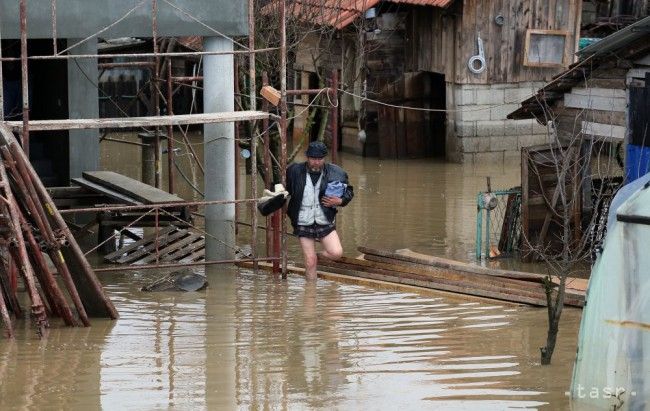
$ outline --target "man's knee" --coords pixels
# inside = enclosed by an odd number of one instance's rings
[[[317,258],[316,254],[309,254],[311,255],[306,255],[304,256],[304,260],[306,268],[308,268],[315,267],[317,264]]]
[[[342,246],[337,246],[332,248],[326,251],[330,259],[335,260],[339,260],[343,255],[343,250]]]

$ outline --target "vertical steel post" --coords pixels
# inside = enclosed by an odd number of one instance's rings
[[[485,233],[486,237],[485,242],[485,258],[488,259],[490,258],[490,210],[486,208],[486,222]]]
[[[269,121],[267,116],[265,117],[262,124],[264,148],[263,154],[265,175],[265,187],[270,189],[273,181],[273,170],[271,162],[270,151]],[[273,255],[277,258],[277,254],[273,254],[274,232],[272,224],[272,216],[266,216],[266,255],[269,256]],[[269,103],[265,98],[262,102],[262,109],[265,113],[269,111]],[[264,86],[268,85],[268,76],[265,70],[262,74],[262,85]],[[279,265],[278,261],[273,261],[273,272],[278,272]]]
[[[338,135],[339,123],[338,119],[339,109],[338,86],[338,70],[334,69],[332,72],[331,85],[329,92],[330,99],[330,103],[334,106],[330,108],[331,120],[331,135],[332,137],[331,148],[332,153],[331,158],[332,163],[338,163],[338,141],[339,137]]]
[[[56,8],[56,0],[52,0],[51,3],[51,13],[52,33],[53,49],[53,53],[54,55],[58,54],[57,41],[57,29]]]
[[[175,157],[174,149],[173,126],[170,124],[167,128],[168,166],[168,190],[170,194],[174,194],[174,155]],[[172,72],[172,59],[170,56],[167,60],[167,111],[169,116],[174,116],[173,107],[173,95]]]
[[[280,137],[281,141],[280,160],[280,171],[282,184],[286,187],[287,146],[287,90],[286,86],[287,68],[286,20],[286,0],[280,0],[280,29],[281,33],[280,64],[281,97],[280,108]],[[281,232],[280,232],[282,248],[281,252],[282,270],[282,278],[287,278],[287,241],[285,233],[286,229],[286,218],[284,218],[285,212],[283,208],[281,220]]]
[[[0,121],[4,121],[4,102],[3,85],[4,79],[3,81],[2,59],[2,49],[1,45],[2,43],[2,37],[1,33],[2,29],[2,23],[0,18]]]
[[[21,62],[22,97],[23,130],[22,135],[22,146],[26,156],[29,158],[29,97],[28,74],[27,25],[27,21],[26,0],[20,0],[20,10]]]
[[[475,252],[477,261],[481,261],[482,239],[482,226],[483,204],[483,198],[482,193],[479,193],[477,197],[477,216],[476,241]]]
[[[249,110],[256,111],[256,75],[255,62],[256,58],[254,53],[255,47],[255,27],[254,0],[249,0],[248,5],[249,44],[249,91],[250,105]],[[251,149],[251,190],[253,198],[257,198],[257,181],[258,177],[257,162],[257,139],[255,123],[249,128],[251,135],[250,145]],[[254,259],[253,266],[255,274],[258,269],[258,263],[257,259],[258,255],[257,249],[258,219],[256,207],[256,202],[251,202],[251,220],[252,230],[251,235],[252,257]]]
[[[240,130],[239,126],[236,122],[234,125],[234,140],[233,145],[235,154],[234,159],[234,165],[235,169],[234,176],[234,186],[235,198],[236,200],[242,198],[239,185],[239,174],[241,165],[240,156],[238,153],[238,142],[240,138]],[[235,104],[238,95],[240,94],[239,81],[239,61],[237,58],[233,58],[234,70],[233,69],[234,81],[234,96]],[[235,222],[235,237],[239,234],[239,224],[240,205],[237,203],[234,204]]]
[[[152,81],[152,91],[153,95],[155,116],[160,116],[160,103],[159,88],[160,66],[160,62],[159,51],[157,42],[158,38],[157,33],[157,0],[152,0],[152,24],[153,46],[153,50],[155,57],[154,77]],[[160,138],[159,126],[155,126],[155,140],[154,144],[155,152],[155,188],[161,188],[161,167]]]

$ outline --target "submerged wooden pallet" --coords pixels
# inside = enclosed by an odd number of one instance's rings
[[[184,229],[171,225],[158,231],[158,236],[154,234],[147,236],[140,240],[127,245],[116,251],[104,256],[105,261],[118,264],[131,264],[135,265],[161,263],[185,263],[200,262],[205,260],[205,237],[188,229]]]

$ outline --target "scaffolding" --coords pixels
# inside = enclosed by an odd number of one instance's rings
[[[188,52],[175,52],[160,50],[158,44],[159,37],[157,20],[159,0],[142,0],[124,14],[121,18],[82,40],[60,51],[57,47],[57,0],[51,0],[51,27],[53,50],[51,55],[27,55],[27,0],[19,0],[20,26],[20,57],[3,57],[0,47],[0,62],[20,60],[22,95],[22,121],[5,121],[4,112],[0,109],[0,121],[20,136],[20,142],[27,156],[29,152],[30,131],[146,127],[153,127],[155,131],[155,186],[160,189],[162,179],[161,172],[160,144],[161,128],[166,127],[168,146],[168,191],[173,194],[175,183],[174,160],[174,128],[183,125],[251,121],[263,121],[262,133],[251,136],[252,165],[251,169],[250,188],[254,196],[257,192],[258,166],[256,158],[258,137],[262,139],[264,156],[265,184],[270,188],[272,171],[269,131],[274,126],[278,127],[280,139],[280,153],[276,163],[280,171],[281,181],[286,187],[287,145],[287,72],[286,1],[279,1],[280,25],[280,47],[255,49],[255,17],[253,0],[248,0],[248,15],[249,43],[246,47],[202,22],[194,16],[167,0],[160,0],[211,32],[228,39],[244,49],[225,52],[194,51]],[[102,64],[105,69],[112,66],[147,66],[153,69],[153,81],[154,116],[139,117],[50,120],[29,120],[29,99],[28,66],[30,61],[44,60],[97,59],[114,61]],[[173,113],[173,85],[192,83],[203,80],[201,76],[187,77],[172,77],[172,58],[222,54],[247,54],[249,58],[249,74],[251,81],[250,110],[223,113],[187,114],[178,115]],[[273,262],[275,272],[281,272],[284,279],[287,274],[286,220],[283,212],[274,213],[272,231],[270,216],[267,222],[267,257],[259,257],[257,249],[258,222],[256,208],[257,198],[238,199],[235,193],[235,200],[185,202],[181,204],[157,204],[153,206],[116,206],[70,209],[61,212],[67,213],[136,210],[157,215],[166,213],[167,208],[175,206],[202,206],[222,204],[245,204],[251,208],[251,258],[242,260],[218,260],[201,262],[202,265],[232,263],[236,261],[252,261],[256,271],[261,260]],[[71,49],[98,36],[125,19],[133,12],[151,3],[153,53],[70,54]],[[264,103],[261,111],[256,111],[255,80],[255,54],[280,50],[280,95],[279,116],[270,114],[268,104]],[[166,115],[161,115],[161,102],[163,77],[166,81]],[[199,167],[203,169],[184,131],[183,139]],[[170,268],[176,265],[159,264],[156,256],[156,263],[149,266],[138,266],[138,269],[155,268]],[[0,107],[3,107],[3,94],[0,86]],[[95,268],[95,271],[106,271],[112,268]],[[2,64],[0,64],[0,85],[2,82]],[[116,62],[115,59],[127,59],[127,62]],[[269,247],[270,241],[274,244],[271,254]],[[160,229],[156,217],[156,233]],[[154,62],[141,60],[154,58]],[[328,93],[336,88],[325,89]]]

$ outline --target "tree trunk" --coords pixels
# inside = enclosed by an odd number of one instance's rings
[[[540,348],[541,356],[541,365],[549,365],[554,351],[559,325],[559,318],[555,319],[556,317],[554,316],[552,321],[549,325],[547,336],[546,346]]]

